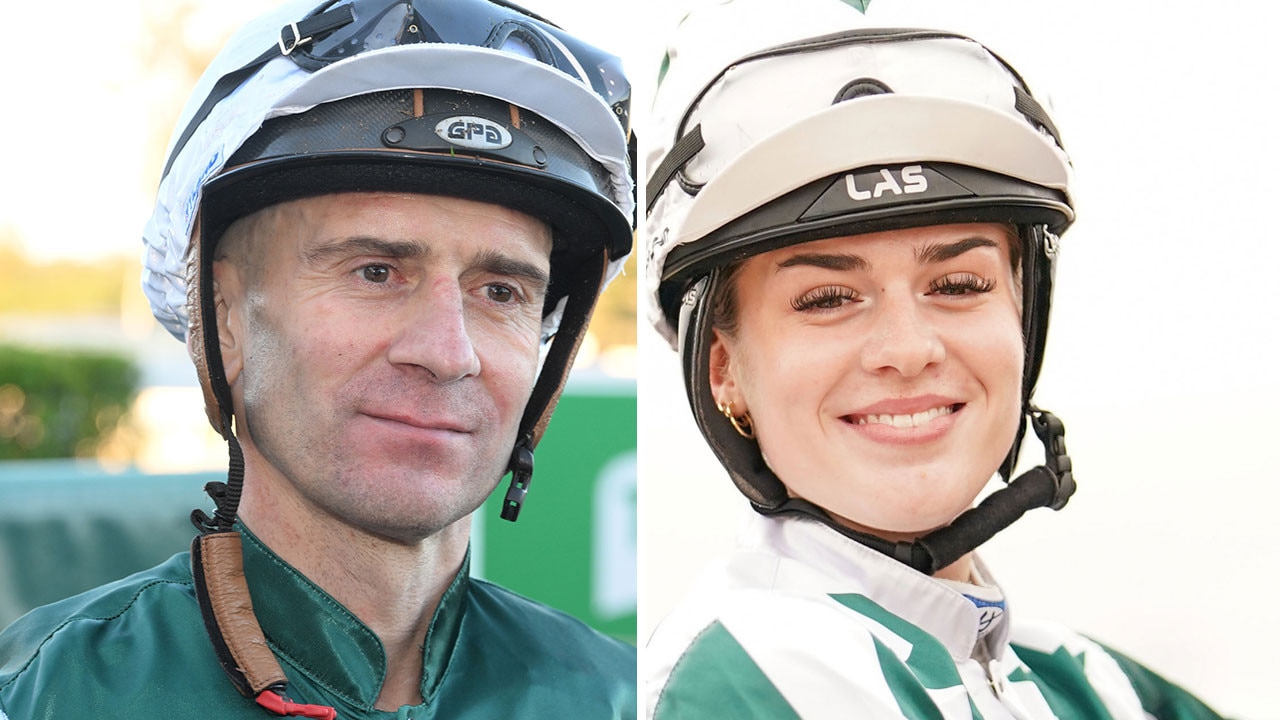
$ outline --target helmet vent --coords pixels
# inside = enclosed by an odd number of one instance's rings
[[[836,95],[832,103],[833,105],[842,102],[870,95],[889,94],[894,91],[885,84],[873,78],[860,78],[847,83]]]

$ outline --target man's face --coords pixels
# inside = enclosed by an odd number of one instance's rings
[[[303,199],[268,208],[229,233],[228,259],[217,262],[223,352],[249,466],[271,477],[264,479],[315,510],[366,531],[405,541],[420,540],[465,516],[481,504],[503,475],[536,374],[541,314],[550,271],[551,238],[546,225],[524,214],[486,203],[418,194],[351,193]]]

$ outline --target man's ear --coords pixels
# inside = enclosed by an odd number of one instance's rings
[[[733,404],[735,414],[746,413],[745,400],[735,376],[736,369],[733,359],[733,349],[730,341],[718,330],[713,330],[713,339],[709,351],[709,381],[713,398],[719,407],[729,403]]]
[[[225,260],[216,260],[213,266],[213,299],[222,363],[228,386],[233,386],[243,368],[244,313],[245,283],[239,268],[232,262]]]

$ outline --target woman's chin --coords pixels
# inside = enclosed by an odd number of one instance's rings
[[[914,540],[947,525],[969,506],[965,504],[958,506],[937,507],[905,506],[898,508],[879,508],[877,513],[871,514],[853,508],[846,514],[828,508],[827,512],[842,526],[894,542]]]

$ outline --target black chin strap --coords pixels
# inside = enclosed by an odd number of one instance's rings
[[[816,518],[846,536],[928,575],[932,575],[969,553],[1017,520],[1030,509],[1046,506],[1059,511],[1077,489],[1065,445],[1065,430],[1061,421],[1049,412],[1031,407],[1029,414],[1033,428],[1045,447],[1046,463],[1029,470],[983,500],[979,505],[964,512],[950,524],[913,541],[889,541],[874,535],[853,530],[838,523],[823,509],[801,498],[792,498],[773,510],[755,507],[764,514],[801,514]]]
[[[226,483],[216,481],[207,483],[204,489],[216,506],[212,517],[198,507],[191,512],[191,522],[202,535],[214,532],[226,532],[232,530],[236,517],[244,480],[245,463],[242,449],[236,437],[235,428],[229,413],[223,411],[223,425],[227,430],[229,457],[228,478]]]

